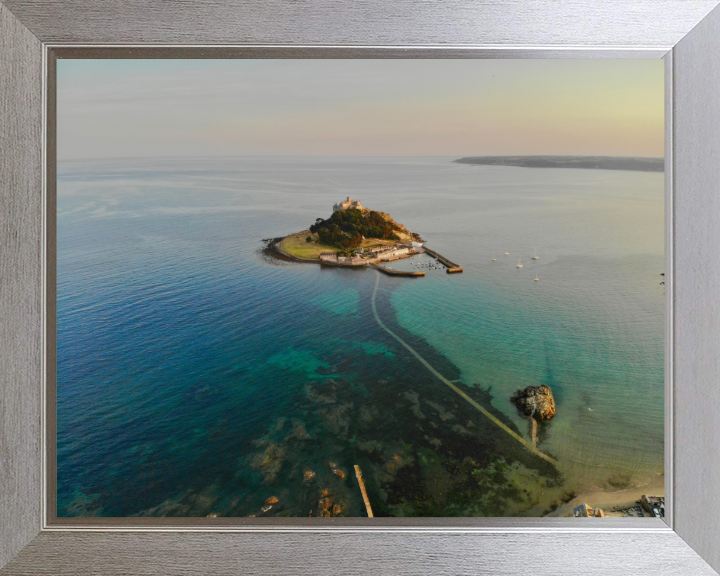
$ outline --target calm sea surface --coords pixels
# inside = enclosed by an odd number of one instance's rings
[[[58,515],[261,516],[366,515],[352,469],[360,464],[377,515],[542,515],[583,489],[625,486],[663,473],[663,357],[664,327],[663,175],[656,173],[457,165],[448,158],[208,158],[60,162],[58,181]],[[388,212],[442,254],[463,266],[464,274],[450,275],[431,269],[423,279],[390,278],[373,270],[344,270],[278,261],[263,253],[261,240],[305,229],[347,195],[361,200],[364,206]],[[438,371],[519,434],[529,439],[529,424],[508,400],[514,390],[529,385],[550,384],[557,400],[557,417],[540,425],[539,449],[560,461],[557,468],[540,459],[453,392],[377,324],[370,302],[377,282],[376,306],[380,318]],[[431,259],[422,256],[390,265],[407,269]],[[266,498],[279,498],[268,510]]]

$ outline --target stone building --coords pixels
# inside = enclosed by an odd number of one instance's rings
[[[381,260],[399,258],[397,257],[409,255],[414,252],[414,248],[405,246],[392,246],[386,250],[378,253],[377,255]]]
[[[333,206],[333,212],[335,212],[350,209],[356,209],[363,210],[363,206],[359,200],[353,200],[348,196],[346,200],[339,203],[335,203]]]

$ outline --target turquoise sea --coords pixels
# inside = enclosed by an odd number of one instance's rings
[[[360,465],[376,516],[543,515],[582,490],[630,486],[663,474],[664,218],[662,173],[460,165],[447,158],[246,157],[99,160],[59,162],[57,285],[58,516],[269,516],[366,515],[352,466]],[[280,261],[263,252],[263,239],[303,230],[348,195],[391,215],[465,270],[453,276],[436,269],[419,279],[389,277],[372,270],[346,270]],[[559,461],[557,468],[537,457],[439,380],[376,322],[371,303],[377,283],[376,306],[380,319],[440,373],[513,430],[529,440],[529,424],[508,400],[515,390],[529,385],[550,384],[557,402],[557,416],[540,424],[538,448]],[[409,260],[390,265],[411,270]]]

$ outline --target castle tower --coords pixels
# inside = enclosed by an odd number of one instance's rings
[[[333,203],[333,212],[341,211],[349,209],[358,209],[363,210],[362,203],[358,200],[352,200],[349,195],[346,200],[339,203]]]

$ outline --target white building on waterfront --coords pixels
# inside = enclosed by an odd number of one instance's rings
[[[414,248],[405,246],[400,247],[392,247],[388,250],[380,253],[379,256],[382,259],[396,258],[402,256],[407,255],[414,251]]]

